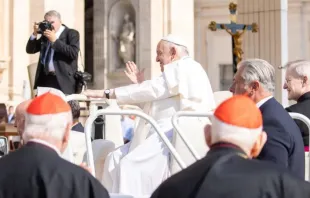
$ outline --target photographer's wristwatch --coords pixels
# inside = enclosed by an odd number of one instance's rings
[[[110,99],[110,90],[108,89],[103,91],[105,92],[104,93],[107,99]]]

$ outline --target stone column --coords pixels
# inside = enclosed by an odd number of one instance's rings
[[[85,61],[84,63],[85,57],[85,41],[84,43],[85,37],[84,31],[85,32],[84,26],[85,28],[84,15],[85,14],[84,7],[84,0],[75,0],[74,18],[74,22],[73,26],[80,34],[80,49],[81,53],[79,56],[79,61],[78,59],[79,65],[79,66],[84,67],[80,69],[85,69]]]
[[[169,9],[170,5],[169,0],[157,1],[149,0],[149,3],[144,3],[146,2],[140,1],[140,2],[149,6],[149,12],[148,17],[143,17],[144,21],[144,25],[139,27],[141,31],[148,22],[150,28],[147,34],[140,34],[144,37],[150,39],[150,43],[151,45],[143,47],[140,52],[142,56],[141,56],[143,65],[149,65],[147,76],[147,80],[160,74],[160,67],[156,60],[156,50],[159,40],[163,37],[165,33],[170,33],[170,17],[169,15],[170,11]],[[149,49],[143,52],[142,49],[146,47]],[[148,59],[142,57],[145,56],[151,57]],[[146,44],[140,43],[144,46]]]
[[[288,4],[287,0],[238,0],[238,23],[251,24],[254,22],[258,23],[259,29],[259,33],[253,33],[249,32],[244,35],[243,44],[244,54],[244,58],[260,58],[268,61],[275,67],[276,73],[276,83],[275,98],[284,106],[288,106],[287,93],[282,88],[285,78],[285,71],[277,68],[280,66],[288,62],[288,39],[287,16]]]
[[[10,86],[12,86],[12,100],[18,101],[22,100],[23,94],[23,90],[24,80],[28,79],[27,65],[29,65],[30,61],[29,55],[25,52],[26,44],[30,35],[32,26],[30,20],[30,0],[25,0],[21,1],[17,0],[13,0],[12,3],[13,3],[12,8],[13,13],[11,25],[12,27],[12,37],[11,41],[12,51],[12,63],[10,73]]]
[[[178,36],[185,40],[188,46],[190,56],[194,57],[194,0],[165,0],[157,1],[149,0],[149,2],[142,0],[140,0],[140,8],[147,5],[149,8],[140,10],[140,19],[142,23],[140,26],[140,30],[144,33],[139,35],[143,36],[142,42],[147,38],[146,40],[150,40],[150,45],[146,43],[141,42],[140,55],[142,59],[141,61],[145,66],[150,65],[150,69],[146,76],[149,78],[160,75],[160,68],[158,63],[156,63],[156,48],[159,41],[162,37],[168,34],[173,34]],[[149,29],[145,28],[149,25]]]
[[[187,43],[188,51],[189,49],[190,56],[194,57],[194,39],[195,41],[194,34],[194,0],[171,0],[169,8],[170,8],[170,20],[170,33],[178,35]]]
[[[106,32],[108,19],[107,18],[107,14],[109,10],[108,10],[106,5],[105,4],[105,0],[94,0],[93,7],[93,15],[94,13],[93,26],[94,30],[93,31],[93,43],[94,41],[93,48],[93,69],[94,73],[93,77],[94,83],[94,87],[92,88],[99,88],[97,89],[107,88],[106,85],[107,84],[106,79],[106,72],[105,68],[108,66],[104,64],[106,59],[107,59],[107,53],[106,49],[107,43],[107,34]]]
[[[0,0],[0,42],[0,54],[0,98],[3,102],[3,100],[8,100],[8,94],[9,90],[8,86],[9,82],[9,68],[11,60],[10,53],[10,38],[11,40],[10,33],[10,1],[8,0]]]
[[[29,18],[30,16],[29,23],[29,28],[30,26],[29,33],[29,38],[33,31],[33,23],[35,22],[39,22],[43,21],[45,12],[45,1],[39,0],[31,0],[30,4],[29,13]],[[38,62],[39,57],[39,53],[37,53],[33,55],[30,55],[30,63],[34,63]]]

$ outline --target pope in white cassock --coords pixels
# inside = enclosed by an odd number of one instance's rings
[[[155,119],[163,131],[167,132],[167,136],[171,139],[173,128],[170,120],[174,114],[179,111],[209,111],[215,109],[215,104],[213,94],[207,74],[199,63],[193,60],[188,54],[188,50],[185,43],[181,40],[174,36],[168,35],[160,40],[157,46],[157,54],[156,61],[160,63],[162,73],[159,77],[149,80],[144,80],[143,73],[138,70],[136,65],[132,62],[127,63],[127,69],[126,74],[134,84],[113,89],[101,90],[86,90],[83,94],[89,97],[98,98],[105,98],[116,99],[119,104],[144,104],[143,112]],[[122,146],[107,156],[104,167],[103,179],[102,183],[108,189],[110,193],[119,193],[132,195],[136,197],[150,196],[159,184],[171,175],[169,168],[169,152],[155,131],[146,122],[141,119],[138,125],[131,142]],[[192,131],[199,133],[199,131]]]

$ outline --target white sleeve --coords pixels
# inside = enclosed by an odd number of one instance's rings
[[[166,81],[162,76],[159,77],[155,79],[145,81],[140,84],[134,84],[122,87],[116,88],[115,91],[116,99],[118,103],[127,104],[131,104],[149,102],[156,100],[167,98],[177,94],[171,93],[168,89],[166,82]]]

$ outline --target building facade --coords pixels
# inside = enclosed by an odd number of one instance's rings
[[[150,78],[160,73],[159,64],[155,62],[156,54],[156,46],[160,38],[170,33],[179,35],[187,42],[190,54],[203,65],[209,76],[214,91],[227,90],[233,76],[232,67],[232,60],[231,37],[226,31],[217,31],[213,32],[208,29],[209,22],[230,23],[228,5],[230,0],[64,0],[0,0],[0,72],[3,70],[0,86],[0,102],[11,104],[15,104],[28,97],[30,90],[27,66],[38,61],[38,55],[28,55],[25,51],[26,44],[33,30],[33,23],[43,20],[44,13],[50,10],[56,10],[61,13],[63,23],[72,28],[77,29],[80,33],[81,49],[80,66],[93,75],[93,81],[90,86],[94,88],[112,88],[129,83],[123,72],[124,68],[123,60],[119,53],[122,48],[129,49],[129,54],[124,54],[133,57],[139,68],[145,68],[146,77]],[[298,59],[309,59],[310,44],[309,40],[310,32],[310,2],[299,0],[237,0],[238,7],[237,22],[248,24],[255,22],[259,25],[259,33],[245,32],[243,42],[244,58],[261,58],[269,60],[276,68],[289,60]],[[277,69],[277,79],[276,98],[285,105],[287,104],[285,92],[282,91],[283,77],[284,71]],[[130,41],[123,36],[128,32],[132,36]]]

